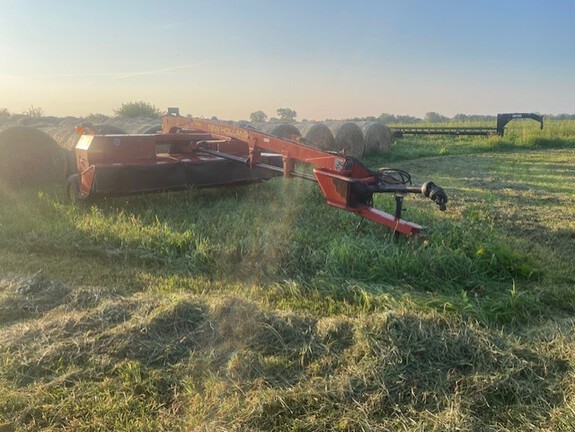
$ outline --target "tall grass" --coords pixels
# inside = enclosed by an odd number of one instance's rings
[[[385,159],[389,162],[425,157],[482,153],[491,152],[511,152],[521,149],[539,149],[572,148],[575,144],[575,121],[569,120],[544,120],[544,128],[540,131],[539,124],[530,120],[511,121],[507,126],[504,136],[480,137],[466,136],[456,137],[436,135],[432,136],[408,136],[394,141],[391,152]],[[495,127],[495,124],[478,122],[471,122],[455,123],[451,122],[443,124],[428,124],[418,125],[418,127]],[[378,163],[380,157],[376,156],[367,159],[369,163]],[[388,125],[392,127],[404,125]]]

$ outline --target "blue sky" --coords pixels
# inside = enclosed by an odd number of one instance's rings
[[[421,0],[357,1],[204,1],[78,1],[0,0],[0,107],[19,114],[32,106],[41,107],[46,115],[85,115],[91,113],[112,114],[123,102],[145,100],[161,109],[178,105],[185,114],[243,120],[253,111],[262,110],[272,117],[278,107],[288,107],[297,110],[299,119],[345,118],[389,113],[422,116],[431,110],[449,116],[459,113],[476,114],[521,111],[548,113],[575,112],[575,0],[426,1]]]

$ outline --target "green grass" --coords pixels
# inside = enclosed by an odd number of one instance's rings
[[[417,183],[432,179],[449,193],[448,212],[440,213],[423,197],[406,197],[406,218],[427,226],[425,238],[393,240],[393,234],[379,226],[326,206],[316,185],[302,181],[278,179],[252,186],[110,199],[85,207],[66,204],[61,186],[16,191],[1,189],[0,208],[0,431],[7,430],[155,430],[259,430],[263,431],[380,430],[571,430],[575,420],[573,313],[575,304],[574,179],[575,141],[572,122],[547,122],[544,131],[509,130],[505,138],[412,138],[394,142],[391,155],[368,158],[370,166],[394,166],[411,171]],[[392,197],[379,196],[376,206],[392,212]]]
[[[395,140],[391,153],[387,158],[387,162],[395,162],[410,159],[425,157],[494,152],[498,153],[505,152],[514,152],[520,149],[545,149],[572,148],[575,144],[575,121],[569,120],[560,121],[552,120],[545,120],[543,130],[539,130],[539,124],[529,120],[513,121],[507,125],[504,137],[494,136],[486,138],[469,136],[455,137],[437,135],[428,137],[407,135],[401,139]],[[493,127],[496,125],[489,123],[454,123],[436,124],[418,124],[417,127]],[[379,163],[379,157],[375,157],[366,159],[368,163]],[[393,127],[406,125],[389,125]]]

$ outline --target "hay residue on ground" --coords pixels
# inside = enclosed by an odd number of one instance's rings
[[[562,410],[572,368],[573,341],[569,333],[553,331],[526,340],[485,327],[472,320],[443,316],[434,312],[416,314],[407,310],[383,311],[363,316],[333,315],[319,318],[303,312],[273,311],[260,304],[230,294],[163,294],[144,292],[121,295],[117,290],[103,287],[69,287],[37,274],[0,279],[0,343],[3,349],[0,379],[9,388],[9,403],[20,400],[18,409],[0,409],[0,417],[8,413],[18,428],[34,428],[36,415],[42,415],[46,427],[57,425],[82,427],[96,421],[106,429],[118,427],[118,418],[131,417],[142,409],[140,421],[166,431],[177,426],[183,420],[209,430],[289,430],[288,425],[296,423],[304,430],[335,430],[342,425],[385,430],[407,430],[413,422],[432,427],[440,422],[454,430],[482,430],[513,422],[518,409],[524,422],[552,425],[556,418],[542,419],[540,410]]]

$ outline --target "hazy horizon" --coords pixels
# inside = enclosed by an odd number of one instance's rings
[[[346,118],[376,116],[385,113],[422,117],[429,111],[452,117],[458,113],[492,115],[503,112],[536,112],[555,115],[575,112],[575,3],[565,0],[553,2],[522,1],[467,3],[451,1],[361,1],[353,3],[318,1],[283,4],[260,1],[172,1],[161,6],[152,1],[81,4],[67,0],[49,4],[37,1],[0,0],[0,106],[15,114],[27,111],[30,106],[40,107],[47,116],[84,116],[97,113],[110,115],[125,102],[145,100],[161,110],[177,105],[183,114],[232,119],[247,119],[252,112],[262,110],[271,118],[281,106],[296,110],[300,119]]]

